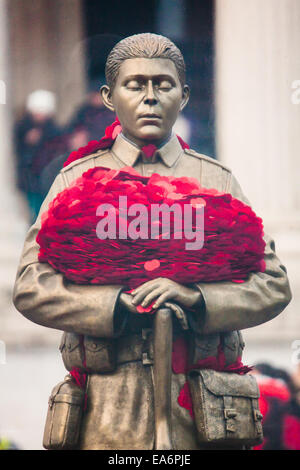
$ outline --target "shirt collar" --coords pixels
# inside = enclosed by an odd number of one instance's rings
[[[157,150],[151,159],[147,159],[143,154],[138,146],[131,142],[121,134],[119,134],[116,139],[111,149],[112,151],[117,157],[120,160],[127,166],[134,166],[140,156],[143,160],[143,162],[149,164],[158,162],[159,157],[167,167],[172,167],[183,152],[182,148],[176,136],[173,133],[169,140],[161,147]]]

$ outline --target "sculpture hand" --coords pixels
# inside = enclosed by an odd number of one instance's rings
[[[202,296],[200,291],[196,289],[184,286],[167,278],[159,277],[159,278],[148,281],[135,289],[130,293],[133,296],[132,305],[141,305],[146,308],[155,298],[157,302],[152,306],[156,309],[163,305],[167,300],[174,300],[183,307],[190,308],[201,304],[202,300]]]

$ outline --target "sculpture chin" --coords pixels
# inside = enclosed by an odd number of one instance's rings
[[[171,131],[166,133],[156,124],[147,124],[142,127],[139,132],[138,138],[146,141],[155,143],[166,140]]]

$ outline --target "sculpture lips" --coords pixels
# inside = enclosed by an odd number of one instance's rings
[[[150,125],[158,127],[161,125],[162,118],[160,116],[153,114],[147,114],[140,116],[140,118],[139,119],[144,122],[144,125]]]
[[[156,119],[154,120],[158,119],[162,119],[161,118],[159,115],[155,114],[143,114],[145,115],[141,115],[140,118],[141,119],[152,119],[150,120]]]

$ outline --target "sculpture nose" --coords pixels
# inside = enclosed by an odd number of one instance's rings
[[[146,88],[145,100],[145,104],[154,104],[158,101],[154,91],[153,84],[151,80],[149,80],[149,81]]]

